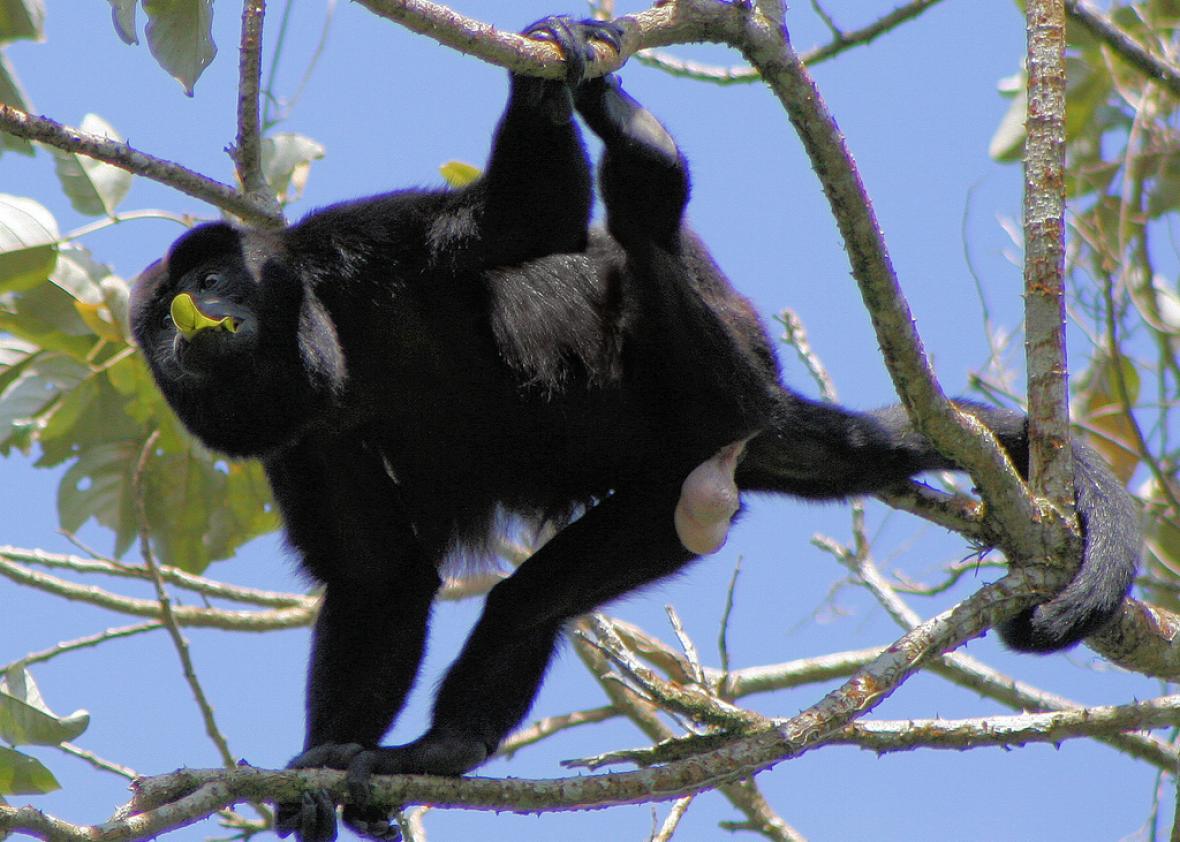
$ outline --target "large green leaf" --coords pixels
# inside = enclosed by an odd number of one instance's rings
[[[73,299],[73,308],[87,328],[100,338],[124,344],[129,341],[128,307],[129,287],[126,281],[112,274],[110,267],[95,260],[88,250],[75,246],[63,248],[59,255],[58,263],[50,280]]]
[[[149,48],[159,64],[181,83],[187,95],[192,96],[195,83],[206,67],[211,63],[217,52],[212,36],[212,23],[213,7],[212,0],[143,0],[143,8],[147,15],[146,35]]]
[[[145,478],[145,499],[153,545],[159,557],[171,564],[193,572],[201,572],[213,561],[230,556],[243,541],[276,529],[278,523],[265,477],[258,463],[229,461],[212,454],[185,433],[170,442],[161,438],[161,445],[148,467]]]
[[[55,219],[47,209],[32,199],[0,193],[0,292],[30,289],[46,280],[56,264],[59,234]]]
[[[129,190],[133,178],[130,172],[83,155],[74,154],[57,149],[51,149],[58,178],[74,209],[83,214],[94,216],[112,215]],[[86,114],[80,127],[85,132],[121,142],[122,136],[102,118],[94,114]]]
[[[26,448],[44,424],[49,413],[62,397],[83,382],[90,373],[89,368],[65,354],[39,351],[30,356],[0,394],[0,451],[15,445]]]
[[[1140,462],[1139,455],[1127,444],[1136,441],[1132,420],[1125,415],[1120,394],[1119,380],[1127,391],[1131,405],[1136,404],[1140,389],[1140,374],[1133,360],[1123,356],[1114,361],[1109,354],[1101,354],[1092,360],[1090,367],[1075,379],[1071,387],[1073,394],[1071,413],[1091,431],[1087,436],[1091,445],[1102,454],[1116,475],[1125,482],[1133,475]]]
[[[124,439],[91,446],[81,451],[73,465],[67,470],[58,487],[57,504],[59,518],[62,528],[68,532],[75,532],[91,518],[116,533],[116,555],[121,555],[131,546],[138,531],[133,482],[133,474],[142,444],[134,440]]]
[[[21,666],[9,668],[0,681],[0,738],[11,745],[43,745],[52,746],[76,739],[85,731],[89,723],[89,714],[80,710],[66,717],[57,716],[44,701],[30,674]]]
[[[0,42],[22,39],[42,40],[43,28],[45,13],[42,0],[0,0]]]
[[[0,747],[0,793],[12,795],[17,794],[43,794],[59,789],[60,785],[51,772],[36,759],[12,749]]]

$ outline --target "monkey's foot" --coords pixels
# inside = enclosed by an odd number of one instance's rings
[[[276,805],[275,831],[282,838],[294,833],[300,842],[331,842],[337,837],[336,804],[326,791],[315,790],[303,793],[300,801]],[[364,750],[361,745],[353,743],[346,744],[326,743],[301,753],[288,763],[288,769],[323,768],[347,770],[351,761]],[[372,838],[392,841],[400,838],[400,831],[394,836],[373,836]],[[348,825],[355,825],[346,807],[344,819]],[[383,817],[388,826],[388,817]]]

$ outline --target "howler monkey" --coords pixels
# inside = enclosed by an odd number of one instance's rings
[[[463,189],[398,191],[330,206],[277,233],[212,222],[193,229],[144,274],[133,295],[133,329],[162,393],[188,428],[209,447],[232,456],[261,458],[301,567],[325,587],[311,654],[304,749],[291,766],[347,768],[359,798],[371,773],[461,774],[483,763],[530,708],[565,621],[681,568],[695,556],[677,533],[675,512],[685,478],[725,448],[730,464],[747,439],[735,478],[742,491],[784,493],[822,501],[883,490],[924,470],[955,467],[910,428],[901,408],[864,413],[809,400],[781,384],[772,344],[748,302],[736,292],[682,217],[689,190],[686,162],[668,132],[611,78],[582,78],[592,40],[619,47],[617,27],[552,18],[530,26],[524,34],[557,42],[570,68],[564,82],[511,75],[509,99],[482,178]],[[1005,622],[999,633],[1016,650],[1049,651],[1069,646],[1110,620],[1130,586],[1140,546],[1135,511],[1125,491],[1091,448],[1074,441],[1077,505],[1086,544],[1078,576],[1056,597]],[[488,595],[482,616],[437,691],[430,730],[409,745],[379,747],[418,671],[441,559],[484,552],[505,514],[560,526],[555,536]],[[279,829],[319,841],[335,834],[335,807],[321,794],[280,809]],[[1017,466],[1028,465],[1026,421],[1018,412],[965,405],[993,430]],[[606,210],[605,230],[589,228],[593,177],[574,117],[579,116],[604,143],[598,178]],[[363,804],[347,806],[344,818],[368,835],[393,837],[395,830]]]

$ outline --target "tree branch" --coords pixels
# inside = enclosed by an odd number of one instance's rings
[[[1180,721],[1180,696],[1167,696],[1145,702],[1072,711],[954,721],[940,720],[858,723],[829,736],[826,743],[857,745],[877,752],[931,748],[960,749],[983,745],[1009,746],[1093,736],[1114,731],[1166,727]],[[101,839],[107,842],[144,838],[185,825],[242,800],[296,800],[302,792],[321,787],[348,804],[345,773],[325,770],[271,771],[241,766],[227,770],[181,770],[170,774],[136,780],[134,800],[101,827]],[[374,779],[374,794],[393,803],[427,803],[475,809],[523,812],[554,812],[680,798],[684,794],[652,788],[646,792],[633,786],[647,779],[669,783],[665,772],[677,763],[661,769],[549,779],[442,778],[431,776],[380,776]],[[70,824],[33,809],[0,806],[0,831],[21,832],[43,839],[94,841],[100,828]]]
[[[275,214],[281,214],[276,197],[264,178],[261,165],[261,141],[259,96],[261,81],[261,69],[262,33],[265,14],[265,0],[248,0],[243,5],[239,58],[238,108],[236,141],[231,151],[239,179],[247,195],[261,205],[269,206]]]
[[[938,384],[915,329],[912,314],[899,285],[879,225],[851,155],[811,76],[791,47],[784,29],[749,15],[741,38],[734,43],[760,71],[784,106],[820,180],[845,243],[853,273],[870,316],[887,367],[901,399],[919,429],[945,454],[973,475],[1003,537],[1000,543],[1011,557],[1024,558],[1040,555],[1036,523],[1038,514],[1016,471],[984,425],[950,405]],[[1064,584],[1067,574],[1062,570],[1059,584]]]
[[[1062,0],[1031,0],[1026,4],[1028,85],[1024,182],[1024,226],[1025,342],[1028,398],[1030,486],[1068,516],[1073,514],[1073,468],[1068,399],[1068,368],[1065,356],[1064,249],[1065,178],[1065,15]],[[1073,547],[1046,547],[1046,555],[1076,557],[1081,542],[1078,535]],[[1039,530],[1047,538],[1054,537],[1049,530]]]
[[[271,210],[243,195],[236,189],[188,169],[177,163],[149,155],[129,145],[67,127],[49,118],[33,116],[7,105],[0,104],[0,129],[18,137],[43,143],[65,151],[90,157],[153,180],[223,209],[252,224],[267,225],[281,224],[282,220]]]

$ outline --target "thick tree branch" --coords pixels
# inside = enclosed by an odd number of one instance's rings
[[[922,432],[943,452],[972,474],[1004,535],[1001,544],[1012,557],[1034,557],[1041,554],[1035,524],[1038,514],[1017,473],[983,424],[954,409],[940,389],[914,327],[914,319],[898,283],[880,227],[845,141],[810,75],[790,45],[784,29],[750,16],[736,45],[759,70],[786,109],[821,182],[839,228],[888,369],[901,399]]]
[[[883,700],[921,663],[979,633],[1012,609],[1005,602],[1028,603],[1023,594],[1035,585],[1020,571],[976,593],[969,600],[907,634],[820,703],[768,731],[728,742],[713,751],[655,768],[617,774],[587,775],[551,780],[463,778],[453,779],[424,776],[381,776],[373,779],[373,796],[390,805],[416,803],[520,812],[561,811],[675,799],[738,780],[836,738],[841,728]],[[138,782],[135,801],[102,828],[103,840],[142,838],[196,821],[214,810],[245,800],[295,800],[302,791],[323,787],[342,802],[349,800],[343,773],[322,770],[273,772],[242,767],[218,771],[186,770]],[[70,825],[31,809],[0,807],[0,830],[19,830],[41,838],[94,840],[97,828]],[[1136,706],[1135,716],[1118,722],[1135,728],[1178,719],[1169,699],[1157,705]],[[1103,721],[1102,728],[1116,727]]]
[[[1068,370],[1065,354],[1064,245],[1065,179],[1065,15],[1062,0],[1031,0],[1026,4],[1028,85],[1024,182],[1024,223],[1025,343],[1028,389],[1030,486],[1065,514],[1073,513],[1072,435],[1069,427]]]

